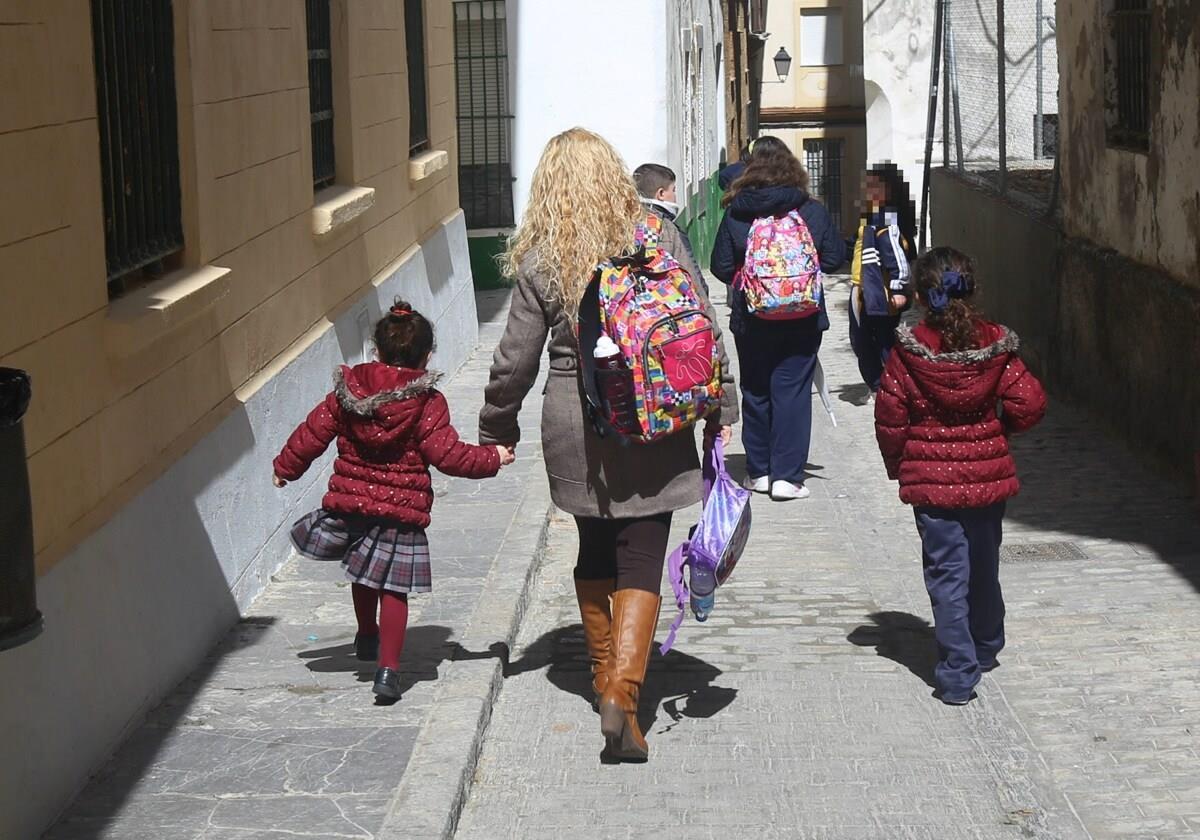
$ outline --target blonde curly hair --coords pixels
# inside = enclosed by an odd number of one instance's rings
[[[548,294],[574,313],[599,261],[633,252],[636,225],[645,216],[634,182],[618,152],[607,141],[595,133],[577,126],[550,139],[532,176],[530,196],[520,224],[499,261],[504,272],[511,280],[530,259],[529,268],[548,278]]]

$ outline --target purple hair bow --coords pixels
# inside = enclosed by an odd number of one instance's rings
[[[974,283],[970,275],[965,275],[955,271],[943,271],[942,276],[942,281],[939,287],[929,289],[926,295],[926,301],[931,311],[937,313],[943,312],[949,304],[950,300],[962,298],[970,294],[974,288]]]

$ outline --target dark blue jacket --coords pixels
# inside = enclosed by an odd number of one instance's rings
[[[722,191],[727,191],[732,182],[744,172],[746,165],[744,161],[737,161],[721,169],[718,173],[718,185]]]
[[[792,187],[781,186],[742,190],[727,209],[717,233],[711,258],[710,270],[722,283],[731,284],[736,272],[743,265],[751,225],[756,219],[784,215],[797,208],[808,227],[816,246],[822,271],[827,274],[836,271],[845,262],[845,243],[825,207],[809,197],[805,191]],[[753,322],[754,328],[780,332],[807,332],[829,329],[824,297],[821,311],[816,318],[809,317],[792,321],[766,321],[748,316],[743,295],[735,290],[730,330],[736,335],[743,334],[749,322]]]

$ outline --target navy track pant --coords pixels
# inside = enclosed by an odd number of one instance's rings
[[[944,509],[921,507],[915,509],[916,524],[922,540],[924,576],[934,615],[939,661],[935,669],[935,683],[945,698],[965,700],[980,679],[981,671],[991,668],[1004,644],[1004,604],[998,576],[1004,501],[985,508],[971,509]]]

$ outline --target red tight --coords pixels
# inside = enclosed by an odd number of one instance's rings
[[[406,632],[408,617],[407,594],[375,589],[356,583],[352,585],[352,594],[359,633],[363,635],[380,635],[379,667],[383,668],[398,669]],[[376,622],[377,609],[379,618]]]

